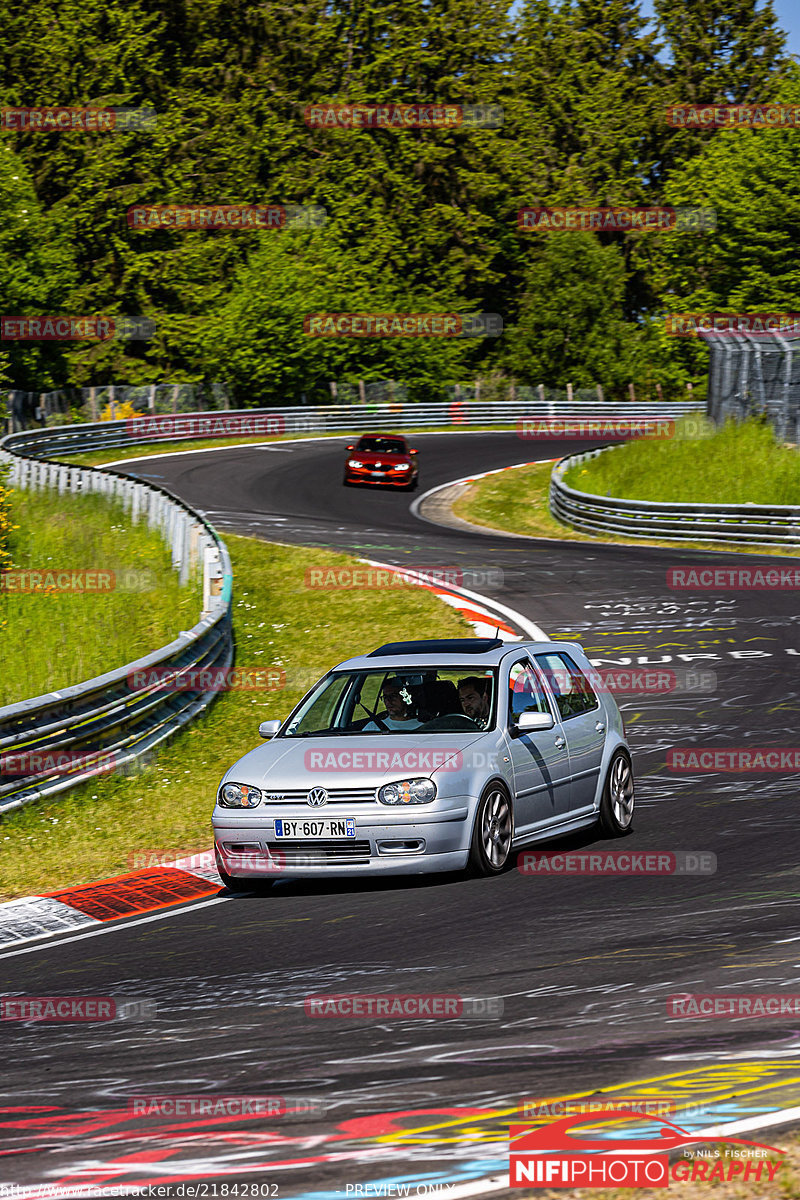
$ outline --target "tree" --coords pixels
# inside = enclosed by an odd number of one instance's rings
[[[259,248],[238,275],[232,291],[211,314],[202,353],[213,377],[232,383],[238,403],[299,403],[304,395],[312,403],[330,403],[329,382],[386,379],[411,381],[418,395],[428,389],[438,392],[442,382],[459,379],[482,347],[480,342],[442,337],[349,338],[308,336],[303,321],[314,313],[442,312],[463,309],[458,297],[432,288],[426,293],[413,287],[394,274],[375,277],[368,245],[355,252],[335,229],[313,233],[300,231],[277,238],[264,234]]]
[[[711,235],[669,234],[653,246],[655,286],[662,312],[800,312],[800,258],[796,250],[800,239],[800,139],[796,130],[762,129],[720,130],[704,150],[671,178],[666,189],[667,202],[676,205],[706,205],[716,211],[717,231]],[[682,339],[673,352],[692,365],[695,373],[705,372],[708,361],[705,347]],[[778,100],[790,104],[800,104],[800,68],[791,65],[779,90]]]
[[[659,363],[650,362],[647,330],[621,318],[626,272],[620,247],[601,245],[595,234],[580,232],[546,234],[547,241],[540,256],[533,261],[526,276],[519,321],[509,333],[505,353],[508,370],[529,385],[543,384],[562,389],[570,382],[576,387],[593,387],[599,384],[622,395],[629,381],[642,378],[646,365],[660,380]]]
[[[0,210],[3,218],[0,222],[0,310],[4,315],[13,316],[59,313],[75,281],[75,267],[68,241],[58,223],[44,214],[24,165],[8,146],[0,144]],[[9,340],[3,344],[8,356],[7,373],[14,386],[26,390],[45,390],[64,381],[66,370],[61,344]]]

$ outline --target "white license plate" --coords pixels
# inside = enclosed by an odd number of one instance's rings
[[[356,838],[356,818],[327,819],[323,820],[307,819],[291,820],[276,818],[274,822],[275,836],[279,838],[312,840],[319,839],[342,838]]]
[[[374,471],[374,470],[370,472],[374,476],[383,477],[386,473],[382,471]]]

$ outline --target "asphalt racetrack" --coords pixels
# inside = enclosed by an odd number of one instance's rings
[[[503,571],[504,587],[487,595],[519,611],[553,637],[580,637],[590,658],[608,665],[662,665],[697,672],[698,688],[622,699],[637,780],[637,814],[626,850],[715,854],[715,873],[640,877],[526,875],[513,868],[499,878],[473,881],[457,876],[402,880],[279,884],[268,895],[221,895],[150,919],[127,920],[2,955],[3,993],[140,997],[157,1002],[157,1016],[133,1023],[3,1024],[3,1078],[8,1096],[1,1178],[21,1184],[122,1186],[185,1183],[227,1185],[259,1184],[262,1195],[332,1197],[449,1185],[444,1195],[481,1195],[507,1171],[508,1126],[525,1100],[590,1094],[667,1096],[699,1107],[677,1123],[698,1130],[792,1107],[800,1094],[800,1017],[669,1017],[667,998],[677,993],[799,993],[797,773],[677,771],[666,766],[671,749],[795,747],[800,741],[796,591],[676,591],[666,583],[670,566],[732,563],[732,554],[513,539],[436,526],[411,514],[412,495],[343,488],[344,438],[160,457],[124,466],[173,489],[225,531],[348,551],[383,562]],[[420,451],[420,493],[463,475],[576,450],[576,443],[522,443],[512,432],[414,436]],[[305,1014],[305,996],[348,992],[502,997],[503,1015],[465,1019],[316,1019]],[[132,1097],[201,1095],[283,1097],[290,1111],[271,1115],[135,1113]],[[586,833],[548,849],[621,849]],[[780,565],[780,558],[746,558],[748,564]]]

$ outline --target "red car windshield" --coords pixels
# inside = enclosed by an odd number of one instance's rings
[[[358,443],[356,449],[362,452],[385,454],[407,454],[406,444],[402,439],[383,437],[363,437]]]

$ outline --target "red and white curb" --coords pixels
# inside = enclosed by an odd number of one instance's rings
[[[499,637],[505,641],[518,641],[522,640],[547,641],[547,635],[534,623],[515,610],[481,594],[450,585],[444,586],[430,581],[438,568],[431,568],[431,575],[426,574],[425,569],[411,569],[395,564],[389,564],[368,559],[360,559],[369,565],[402,576],[412,583],[425,588],[445,603],[457,610],[474,628],[476,637]]]
[[[0,949],[6,949],[35,939],[82,931],[124,918],[134,917],[215,895],[224,887],[215,866],[213,849],[182,859],[100,881],[57,891],[40,896],[23,897],[0,905]]]

